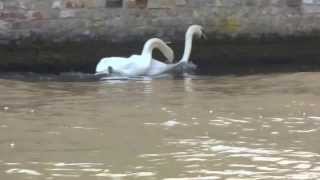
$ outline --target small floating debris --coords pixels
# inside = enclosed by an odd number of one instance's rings
[[[9,107],[5,106],[4,108],[3,106],[3,110],[7,111],[8,109],[9,111]]]

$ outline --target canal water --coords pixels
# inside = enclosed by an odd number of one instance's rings
[[[320,72],[304,72],[235,76],[186,76],[181,78],[141,79],[99,81],[87,75],[64,75],[60,76],[28,75],[0,75],[0,179],[11,180],[27,179],[34,180],[75,179],[79,180],[102,179],[128,179],[203,180],[226,179],[230,180],[243,179],[320,179]]]

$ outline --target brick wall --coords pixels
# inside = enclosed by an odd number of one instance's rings
[[[4,43],[10,40],[23,39],[33,37],[37,37],[54,41],[62,41],[68,39],[76,40],[101,38],[113,41],[125,41],[137,38],[148,38],[153,36],[182,39],[183,33],[188,25],[193,24],[200,24],[204,25],[207,31],[213,35],[218,36],[222,35],[235,36],[244,35],[254,37],[267,34],[276,34],[285,36],[290,35],[297,35],[314,33],[320,30],[320,0],[40,0],[0,0],[0,43]]]

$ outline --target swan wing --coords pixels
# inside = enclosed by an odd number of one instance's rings
[[[138,55],[133,55],[128,58],[128,63],[121,67],[121,71],[123,72],[123,75],[128,76],[140,76],[145,75],[145,74],[149,68],[151,63],[150,64],[151,59],[146,56]]]
[[[164,63],[155,59],[152,59],[150,67],[147,71],[146,74],[148,76],[154,76],[159,75],[167,71],[167,70],[171,65]]]
[[[144,75],[150,66],[150,62],[151,60],[147,57],[139,55],[132,55],[128,58],[118,57],[114,57],[104,58],[100,60],[96,67],[96,73],[103,74],[101,73],[109,74],[109,68],[112,68],[112,74],[116,74],[118,76],[137,76]]]

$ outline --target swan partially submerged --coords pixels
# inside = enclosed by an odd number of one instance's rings
[[[174,58],[174,54],[171,48],[165,43],[160,39],[156,38],[152,38],[145,43],[143,50],[141,55],[132,55],[128,58],[120,57],[112,57],[104,58],[100,60],[96,67],[96,74],[100,74],[111,75],[131,77],[134,76],[142,76],[146,74],[146,73],[152,65],[154,66],[163,63],[157,60],[152,59],[152,53],[155,48],[159,49],[167,59],[167,63],[172,63]]]
[[[183,56],[181,60],[176,63],[172,64],[174,58],[174,54],[172,49],[160,39],[156,38],[153,38],[147,41],[145,44],[141,55],[133,55],[128,58],[120,57],[115,57],[103,58],[98,64],[96,68],[96,74],[105,74],[105,75],[130,77],[141,76],[157,76],[163,74],[174,72],[182,72],[186,69],[190,69],[195,68],[195,64],[189,63],[190,54],[191,54],[193,38],[194,36],[200,38],[205,36],[203,31],[203,27],[198,25],[193,25],[188,28],[185,37],[185,47]],[[152,53],[155,48],[159,49],[167,59],[168,64],[157,60],[152,58]]]

